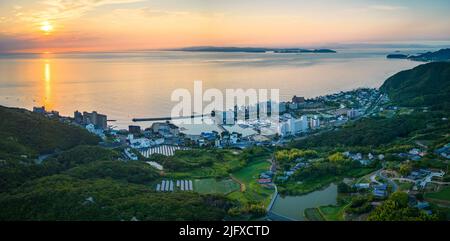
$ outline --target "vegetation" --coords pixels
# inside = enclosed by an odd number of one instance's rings
[[[348,124],[342,128],[335,131],[330,131],[295,142],[292,146],[298,148],[305,148],[323,146],[329,147],[350,146],[360,146],[377,147],[391,142],[398,138],[406,137],[414,131],[425,128],[427,118],[425,114],[415,114],[417,115],[400,116],[396,116],[392,118],[375,117],[362,119]]]
[[[359,163],[353,161],[347,160],[338,163],[325,160],[323,161],[312,162],[309,166],[304,168],[299,171],[295,172],[293,176],[292,175],[293,180],[301,181],[305,181],[310,180],[329,175],[330,176],[336,176],[341,175],[350,170],[354,168],[358,168],[360,166]]]
[[[221,220],[232,204],[222,197],[209,195],[203,196],[197,194],[184,192],[174,193],[157,193],[150,191],[148,187],[134,184],[127,184],[109,179],[94,179],[82,180],[63,175],[55,175],[35,180],[22,186],[10,193],[0,195],[0,220],[130,220],[134,218],[140,220]]]
[[[321,215],[320,211],[316,208],[309,208],[304,210],[304,215],[308,221],[325,221],[324,217]]]
[[[448,204],[450,204],[450,187],[447,186],[447,187],[442,188],[440,191],[432,193],[427,193],[425,196],[425,198],[437,200],[445,202]]]
[[[399,173],[404,176],[405,176],[411,172],[413,168],[411,163],[407,162],[400,164],[399,169]]]
[[[99,138],[91,134],[85,130],[76,126],[65,124],[55,119],[50,119],[42,115],[22,109],[12,108],[7,108],[0,105],[0,138],[2,141],[2,145],[0,145],[0,153],[35,155],[37,154],[50,153],[56,150],[65,150],[78,145],[87,144],[95,144],[99,142]]]
[[[256,182],[261,173],[268,170],[271,164],[267,161],[271,156],[271,151],[257,147],[241,151],[209,148],[178,151],[172,156],[154,155],[147,159],[164,165],[164,172],[160,172],[144,162],[122,161],[120,152],[96,146],[99,139],[81,128],[20,109],[0,107],[0,220],[199,220],[256,219],[264,216],[274,191],[273,185],[262,185]],[[388,220],[437,220],[448,214],[448,209],[434,206],[438,204],[448,205],[450,188],[444,188],[438,192],[425,194],[425,199],[434,202],[432,215],[409,205],[407,193],[397,192],[374,208],[373,196],[340,181],[345,177],[361,177],[381,167],[380,162],[375,159],[367,166],[344,155],[345,151],[385,155],[383,167],[406,175],[416,168],[427,167],[444,168],[447,164],[431,151],[450,142],[448,116],[450,107],[449,86],[450,63],[430,63],[395,75],[387,80],[380,90],[388,94],[394,105],[407,106],[385,111],[382,115],[362,118],[337,129],[308,137],[294,142],[286,149],[277,149],[273,154],[278,168],[275,178],[279,193],[283,195],[295,195],[304,194],[324,187],[333,182],[338,182],[338,196],[348,198],[334,206],[327,206],[305,210],[305,216],[311,220],[342,220],[356,217],[375,221]],[[160,180],[162,174],[167,178],[194,178],[194,190],[199,193],[187,192],[162,193],[154,191],[154,184]],[[418,142],[428,145],[428,154],[418,161],[410,162],[398,155],[416,147]],[[407,183],[400,185],[400,190],[409,190],[412,184]],[[288,181],[281,181],[280,176],[285,176]],[[291,169],[296,172],[287,174]]]
[[[198,179],[194,180],[194,190],[197,192],[206,194],[213,193],[220,193],[225,195],[235,191],[239,191],[240,189],[240,185],[234,181],[230,179],[217,180],[217,179],[212,178],[209,178],[205,179]]]
[[[239,152],[231,150],[211,149],[195,149],[187,151],[176,151],[174,156],[153,155],[148,159],[162,164],[169,173],[167,174],[175,177],[207,178],[222,178],[226,177],[231,173],[244,167],[255,160],[268,159],[269,153],[261,148],[255,147]]]
[[[280,150],[275,152],[275,158],[277,162],[278,165],[284,170],[288,169],[292,165],[293,161],[297,159],[298,158],[313,158],[318,156],[317,152],[313,150],[302,150],[294,148],[286,150]]]
[[[318,208],[318,209],[323,216],[326,221],[343,221],[344,219],[344,214],[345,206],[341,205],[343,206],[323,206]]]
[[[154,192],[153,183],[160,178],[159,172],[149,165],[143,162],[120,160],[120,153],[97,146],[89,145],[98,143],[98,138],[81,128],[23,110],[0,107],[0,134],[1,138],[0,149],[0,220],[169,220],[222,220],[231,208],[236,207],[238,203],[220,195],[205,195],[187,192],[163,193]],[[52,153],[39,160],[36,159],[37,154]],[[256,213],[257,208],[251,210]]]
[[[52,175],[57,173],[61,170],[60,166],[56,163],[52,162],[45,162],[41,165],[37,165],[34,161],[26,159],[21,160],[17,159],[8,158],[0,163],[0,194],[14,188],[19,186],[28,181],[45,176]]]
[[[259,161],[255,161],[251,163],[245,167],[231,174],[234,179],[243,184],[244,189],[243,192],[234,192],[228,195],[229,198],[236,200],[245,205],[255,205],[262,208],[267,207],[270,202],[272,196],[274,192],[272,188],[261,185],[256,181],[259,177],[260,173],[268,170],[270,166],[269,162],[265,160],[261,160]]]
[[[381,91],[388,94],[389,98],[398,105],[403,106],[410,106],[414,107],[423,106],[433,106],[437,109],[450,109],[450,62],[435,62],[418,66],[410,70],[402,71],[387,79],[384,84],[380,88]]]
[[[67,175],[81,179],[106,178],[110,178],[116,180],[132,183],[141,184],[147,184],[155,180],[160,177],[159,172],[146,163],[142,162],[134,161],[125,162],[116,160],[107,160],[105,161],[97,161],[82,165],[77,166],[65,172]]]
[[[372,212],[370,214],[368,218],[369,221],[428,221],[437,220],[437,215],[429,215],[422,211],[416,208],[408,206],[408,194],[401,192],[396,192],[391,195],[388,200],[385,201]]]
[[[372,210],[372,207],[371,202],[373,199],[373,197],[369,195],[370,196],[357,196],[353,198],[352,199],[350,205],[346,208],[345,212],[351,214],[360,214],[367,213]]]
[[[88,146],[82,145],[73,148],[67,151],[59,153],[56,157],[52,158],[55,161],[61,165],[63,169],[68,169],[79,165],[86,164],[96,161],[103,160],[113,160],[117,159],[120,155],[115,151],[107,149],[97,146]]]

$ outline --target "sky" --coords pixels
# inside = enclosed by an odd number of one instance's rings
[[[450,0],[390,0],[317,0],[313,1],[299,0],[0,0],[0,52],[54,52],[77,51],[101,51],[173,48],[191,46],[254,46],[277,47],[331,46],[335,44],[356,43],[450,41]]]

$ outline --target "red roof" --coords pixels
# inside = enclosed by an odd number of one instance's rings
[[[271,179],[264,178],[266,179],[259,179],[257,180],[259,184],[260,183],[270,183],[271,181]]]

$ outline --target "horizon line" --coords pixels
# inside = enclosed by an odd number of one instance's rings
[[[144,48],[116,50],[79,50],[53,51],[49,50],[39,51],[31,51],[29,52],[25,50],[17,51],[0,51],[0,54],[61,54],[96,53],[119,53],[163,51],[183,51],[183,49],[194,48],[265,48],[274,49],[281,48],[279,49],[288,48],[315,49],[321,49],[326,48],[330,49],[360,46],[377,48],[377,47],[416,48],[432,48],[430,47],[443,48],[450,47],[450,40],[427,40],[423,41],[390,41],[368,42],[357,42],[335,43],[311,45],[306,44],[302,47],[295,45],[283,46],[281,45],[270,47],[262,45],[243,45],[239,44],[231,45],[190,45],[178,47],[166,48]],[[438,44],[432,45],[433,42]]]

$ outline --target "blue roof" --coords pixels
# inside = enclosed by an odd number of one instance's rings
[[[381,190],[374,190],[373,193],[375,196],[379,196],[383,197],[387,194],[383,191]]]
[[[387,185],[385,184],[380,184],[382,185],[378,185],[374,187],[376,191],[377,190],[386,190],[387,189]]]
[[[417,208],[422,209],[424,209],[430,206],[428,202],[418,202],[417,204]]]

